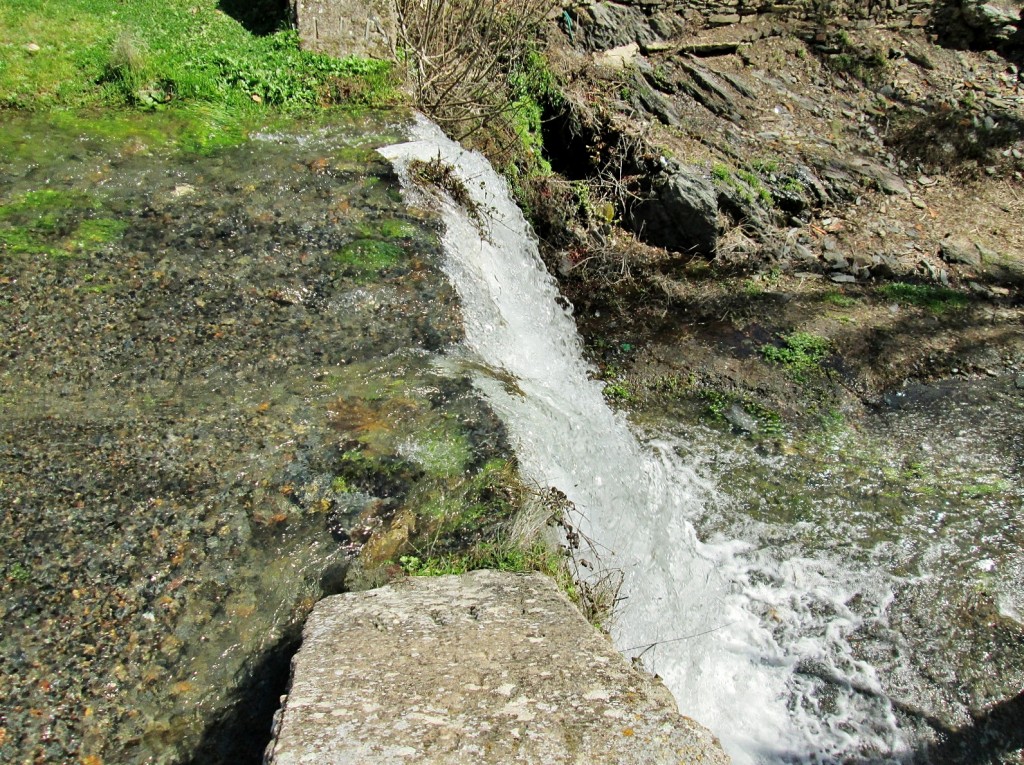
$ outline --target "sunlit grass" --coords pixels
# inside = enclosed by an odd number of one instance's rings
[[[145,109],[165,108],[196,101],[216,103],[236,109],[255,104],[291,109],[346,103],[378,104],[392,97],[388,63],[352,58],[339,60],[299,50],[296,33],[288,29],[257,37],[219,9],[217,0],[19,0],[4,0],[0,7],[0,106],[28,108],[103,106],[123,106]]]

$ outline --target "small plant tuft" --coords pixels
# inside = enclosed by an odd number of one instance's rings
[[[409,172],[412,179],[419,184],[434,187],[445,193],[457,204],[465,209],[474,220],[480,221],[480,212],[479,207],[470,194],[469,190],[452,165],[444,160],[439,155],[430,161],[412,160],[409,164]]]
[[[948,288],[922,284],[916,284],[901,282],[894,282],[880,286],[878,292],[886,298],[924,308],[937,314],[966,307],[969,301],[966,295]]]
[[[806,383],[812,377],[821,373],[821,362],[830,354],[830,342],[826,338],[804,332],[795,332],[781,337],[782,346],[772,345],[763,345],[760,351],[766,360],[784,367],[789,375],[797,382]]]

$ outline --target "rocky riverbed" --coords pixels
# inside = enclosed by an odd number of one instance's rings
[[[66,119],[7,116],[2,127],[4,144],[16,147],[0,163],[0,540],[1,672],[0,758],[7,762],[157,763],[258,761],[303,617],[321,595],[355,587],[348,562],[372,538],[367,560],[384,563],[422,537],[440,551],[455,532],[463,539],[501,516],[506,452],[500,427],[457,369],[436,367],[435,356],[461,336],[455,296],[439,269],[434,225],[402,204],[391,168],[373,150],[402,136],[403,115],[328,118],[318,124],[267,128],[240,145],[201,156],[172,149],[173,120],[157,115],[121,122],[118,134],[101,135]],[[471,520],[455,512],[469,506],[477,512]]]

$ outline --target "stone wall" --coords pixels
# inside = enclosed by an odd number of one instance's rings
[[[617,2],[588,2],[567,4],[566,11],[570,16],[593,15],[596,8],[598,15],[616,15],[615,8],[627,8],[650,19],[664,19],[670,17],[685,19],[689,28],[705,26],[714,27],[730,25],[763,17],[789,21],[822,21],[839,26],[883,23],[892,26],[925,26],[930,20],[933,10],[948,4],[929,0],[797,0],[773,2],[769,0],[617,0]],[[956,5],[958,0],[949,0],[949,5]]]

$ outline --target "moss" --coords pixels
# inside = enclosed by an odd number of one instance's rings
[[[418,235],[420,231],[418,227],[402,219],[388,218],[389,219],[376,220],[360,223],[357,227],[357,231],[362,237],[385,240],[410,239]]]
[[[111,219],[88,219],[75,223],[78,219],[99,207],[96,201],[84,193],[52,189],[42,189],[27,192],[0,206],[0,250],[10,255],[44,255],[65,257],[91,244],[112,240],[107,238],[123,231],[124,225]]]
[[[120,238],[128,225],[125,221],[109,218],[96,218],[82,221],[79,225],[72,238],[78,246],[83,248],[93,245],[114,242]]]
[[[59,217],[67,211],[93,209],[97,204],[84,193],[50,189],[28,191],[7,204],[0,206],[0,220],[32,220],[34,225],[40,228],[55,228]]]
[[[382,272],[393,267],[401,260],[403,253],[401,247],[389,242],[372,238],[365,238],[355,240],[347,244],[334,255],[334,260],[348,272],[358,277],[368,277]]]
[[[449,421],[425,430],[418,435],[411,450],[413,457],[430,476],[453,477],[464,474],[473,456],[471,447],[466,436],[456,424]]]

